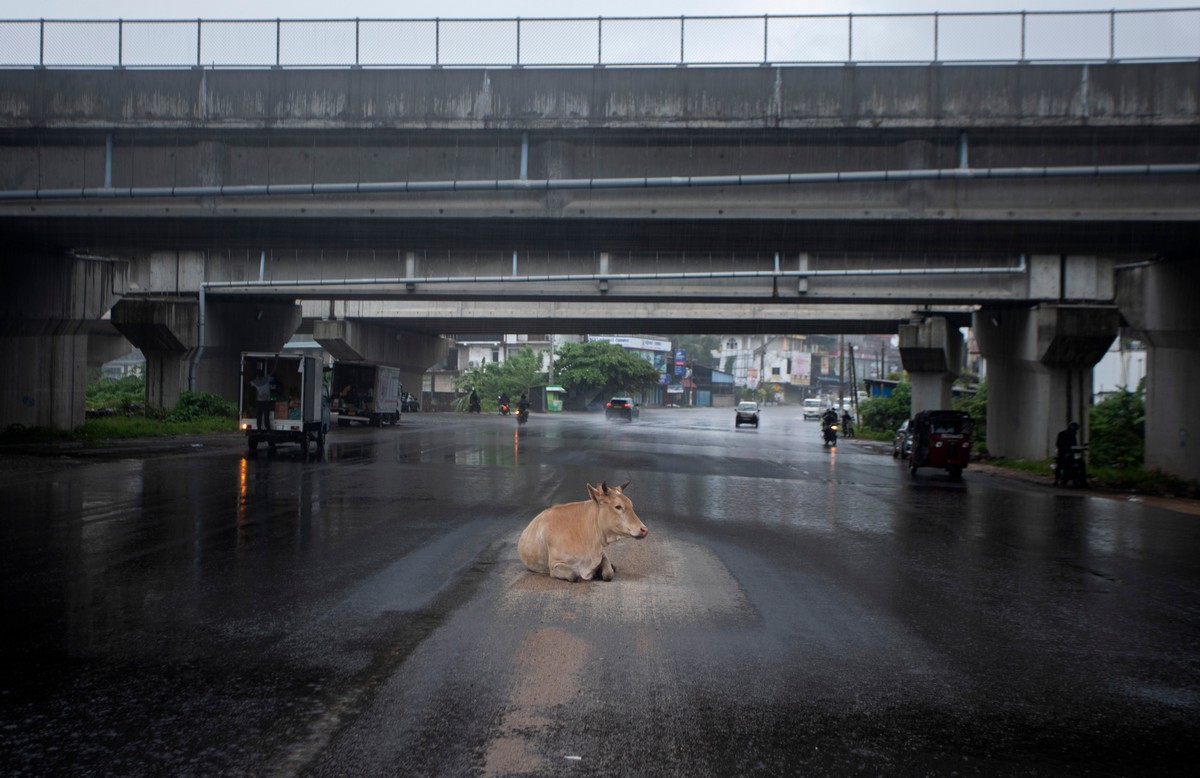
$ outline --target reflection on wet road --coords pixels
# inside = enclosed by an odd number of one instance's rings
[[[913,479],[885,445],[845,441],[831,452],[797,410],[767,407],[760,428],[734,428],[731,410],[648,410],[632,425],[577,414],[538,415],[520,432],[511,418],[414,413],[393,429],[335,429],[323,460],[309,462],[283,448],[273,457],[215,445],[180,453],[60,459],[0,456],[5,677],[0,689],[0,769],[6,775],[583,775],[1008,774],[1181,774],[1200,733],[1200,525],[1193,516],[968,472],[961,483],[933,470]],[[571,584],[526,572],[516,556],[516,537],[534,515],[549,504],[586,499],[585,484],[624,482],[651,535],[609,547],[615,581]]]

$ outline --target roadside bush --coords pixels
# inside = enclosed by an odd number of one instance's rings
[[[171,423],[193,421],[206,417],[237,418],[237,405],[215,394],[207,392],[197,392],[183,391],[175,408],[165,415],[164,420]]]
[[[972,435],[973,450],[978,453],[986,451],[987,437],[987,406],[988,398],[987,383],[985,379],[978,386],[976,394],[954,402],[955,409],[968,413],[973,423]]]
[[[85,409],[89,411],[109,411],[127,415],[141,413],[144,407],[145,391],[144,377],[140,375],[128,375],[117,379],[102,378],[88,385],[85,390]]]
[[[1132,392],[1123,387],[1117,392],[1105,398],[1091,408],[1089,418],[1090,430],[1088,461],[1096,466],[1129,469],[1141,467],[1144,457],[1144,438],[1145,412],[1143,396],[1144,385],[1139,385],[1137,391]]]
[[[879,433],[894,433],[898,426],[911,417],[911,384],[904,382],[895,385],[891,396],[871,398],[859,404],[860,425],[867,430]]]

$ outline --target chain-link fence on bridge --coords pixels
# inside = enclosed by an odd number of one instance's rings
[[[699,66],[1151,61],[1200,59],[1200,8],[1134,11],[992,12],[691,17],[479,19],[210,20],[0,20],[0,67],[95,68],[210,68],[476,67]]]

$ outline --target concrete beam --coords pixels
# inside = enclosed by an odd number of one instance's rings
[[[1200,286],[1200,266],[1190,259],[1160,262],[1122,269],[1118,273],[1118,305],[1124,318],[1148,345],[1146,385],[1145,466],[1191,480],[1200,480],[1200,403],[1196,402],[1195,388],[1200,380],[1200,307],[1196,303],[1196,293]]]
[[[602,300],[583,301],[552,299],[548,296],[537,299],[507,300],[358,300],[336,301],[332,306],[327,302],[308,301],[304,303],[306,317],[336,316],[345,319],[390,319],[398,329],[429,334],[495,333],[500,332],[572,334],[586,334],[625,328],[632,320],[648,330],[665,334],[707,332],[731,334],[831,334],[877,334],[897,331],[898,322],[911,314],[911,306],[896,304],[829,304],[790,302],[762,303]],[[967,306],[953,312],[950,305],[943,315],[961,327],[971,323]]]
[[[749,128],[960,128],[1024,126],[1166,124],[1194,121],[1200,65],[1192,61],[1151,63],[942,66],[918,64],[883,67],[572,68],[300,69],[57,70],[40,68],[0,71],[0,127],[47,127],[142,126],[194,130],[197,121],[217,122],[232,129],[370,126],[392,130],[649,128],[675,130],[680,127]]]
[[[239,391],[239,360],[242,351],[279,351],[300,323],[301,307],[290,301],[213,301],[205,310],[205,341],[201,352],[199,334],[199,304],[197,298],[123,299],[113,310],[113,325],[146,356],[147,407],[170,409],[176,405],[180,394],[194,384],[197,391],[212,392],[236,401]]]
[[[336,359],[344,361],[367,362],[400,368],[401,380],[406,390],[419,395],[423,375],[427,369],[445,358],[450,343],[441,337],[420,333],[402,331],[376,324],[341,319],[337,320],[317,320],[312,323],[314,339]]]

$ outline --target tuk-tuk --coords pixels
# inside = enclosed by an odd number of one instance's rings
[[[911,474],[915,477],[919,467],[932,467],[945,469],[953,480],[961,479],[963,469],[967,467],[971,448],[972,423],[968,413],[950,410],[922,411],[914,416],[910,427],[912,431],[912,441],[909,465]]]

